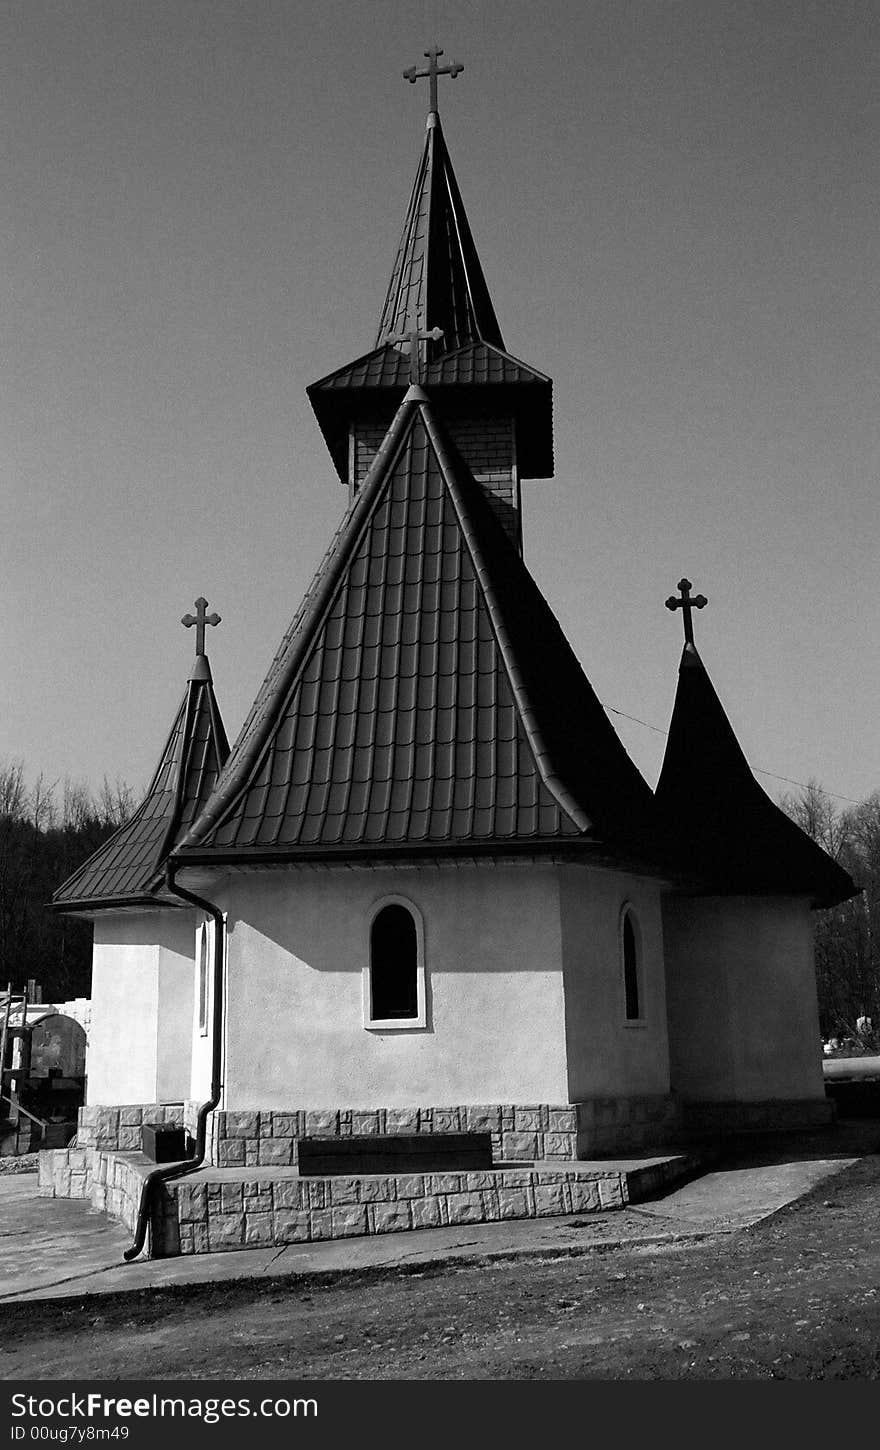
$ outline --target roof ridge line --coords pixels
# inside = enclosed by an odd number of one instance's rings
[[[459,471],[427,402],[419,405],[424,425],[444,473],[458,518],[459,525],[485,598],[488,614],[514,698],[540,778],[559,805],[584,834],[591,832],[592,823],[584,810],[549,765],[551,757],[527,695],[526,687],[517,663],[512,657],[511,643],[479,545],[473,536],[466,510],[461,507]],[[472,480],[475,491],[479,486]]]
[[[417,203],[423,177],[427,170],[428,151],[431,144],[430,134],[427,130],[406,213],[393,269],[380,315],[380,324],[375,347],[381,347],[386,316],[393,296],[395,301],[390,310],[393,317],[396,310],[396,299],[400,296],[402,271],[395,277],[397,260],[404,256],[413,233],[418,210]]]
[[[179,755],[175,762],[175,776],[173,792],[173,804],[167,827],[162,839],[157,858],[163,862],[167,857],[179,828],[183,807],[184,790],[193,748],[192,731],[198,705],[198,690],[207,682],[196,680],[190,677],[187,682],[187,690],[185,710],[180,736]]]
[[[273,689],[273,694],[287,702],[305,661],[307,646],[331,605],[352,552],[356,547],[379,501],[380,483],[395,462],[403,443],[406,427],[414,410],[423,404],[407,394],[401,403],[367,474],[356,502],[344,517],[298,612],[300,622],[290,641],[290,656],[283,668],[281,684]],[[169,854],[174,857],[179,850],[192,848],[192,844],[209,829],[216,829],[247,786],[247,779],[268,746],[274,719],[266,716],[254,728],[251,740],[242,734],[240,754],[237,740],[228,759],[236,757],[228,782],[218,781],[210,798],[183,838]]]

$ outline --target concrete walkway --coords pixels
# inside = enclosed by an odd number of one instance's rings
[[[822,1133],[792,1136],[771,1146],[758,1140],[719,1167],[657,1199],[621,1210],[573,1217],[474,1225],[271,1248],[123,1263],[122,1256],[132,1237],[122,1226],[81,1201],[41,1199],[36,1196],[36,1174],[0,1174],[0,1303],[146,1290],[176,1285],[421,1266],[492,1258],[578,1254],[621,1246],[654,1245],[735,1232],[766,1218],[872,1152],[880,1151],[880,1121],[846,1122]]]

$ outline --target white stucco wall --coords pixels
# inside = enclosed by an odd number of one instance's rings
[[[140,913],[105,913],[95,919],[92,986],[92,1016],[87,1057],[87,1102],[92,1105],[181,1101],[188,1095],[191,1071],[194,915],[185,911],[157,911]]]
[[[576,865],[559,867],[569,1091],[571,1102],[593,1097],[659,1095],[669,1092],[669,1073],[660,883],[623,873]],[[640,1021],[626,1022],[620,927],[622,908],[627,904],[634,910],[640,937]]]
[[[568,1101],[557,869],[548,864],[424,866],[417,869],[313,870],[306,868],[233,876],[206,893],[227,911],[225,1106],[230,1109]],[[362,971],[368,952],[370,922],[377,905],[390,896],[410,900],[422,914],[427,981],[427,1028],[367,1031],[364,1025]],[[206,1075],[197,1044],[193,1078],[194,1097],[204,1093]]]
[[[672,1086],[685,1099],[710,1101],[821,1098],[823,1093],[811,912],[805,900],[789,898],[668,898],[663,905]]]

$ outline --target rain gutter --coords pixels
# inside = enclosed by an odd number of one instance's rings
[[[208,1115],[219,1105],[222,1089],[223,965],[225,925],[223,911],[213,903],[177,885],[174,879],[177,864],[169,860],[166,864],[165,886],[169,892],[188,904],[203,911],[214,920],[213,947],[213,995],[211,1067],[211,1097],[198,1108],[194,1157],[180,1162],[159,1166],[148,1174],[142,1187],[134,1240],[123,1256],[126,1263],[136,1259],[143,1249],[150,1219],[151,1203],[160,1185],[190,1175],[202,1167],[205,1158]]]

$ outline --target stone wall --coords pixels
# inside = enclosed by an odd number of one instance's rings
[[[630,1098],[594,1098],[576,1104],[478,1105],[408,1108],[293,1109],[289,1111],[221,1111],[208,1115],[206,1162],[220,1167],[297,1166],[297,1141],[304,1137],[337,1137],[477,1131],[491,1133],[494,1162],[566,1161],[648,1148],[673,1142],[682,1132],[679,1106],[671,1096]],[[169,1105],[131,1104],[118,1107],[85,1107],[80,1110],[76,1146],[121,1151],[139,1151],[143,1122],[183,1125],[195,1139],[199,1102]],[[717,1105],[688,1107],[688,1126],[698,1127],[703,1120],[710,1126],[730,1118],[733,1107],[752,1126],[773,1126],[772,1117],[787,1106],[791,1111],[781,1114],[780,1127],[802,1114],[803,1105]],[[814,1122],[817,1104],[810,1103]]]
[[[581,1159],[612,1154],[622,1155],[667,1145],[682,1139],[681,1107],[670,1094],[640,1097],[595,1097],[576,1104],[577,1128],[576,1157]]]
[[[280,1170],[249,1179],[218,1182],[177,1181],[167,1188],[176,1205],[180,1254],[224,1251],[464,1224],[556,1216],[622,1207],[627,1200],[626,1176],[617,1172],[582,1177],[574,1165],[568,1169],[502,1169],[480,1172],[320,1178],[304,1180]]]
[[[170,1126],[181,1126],[184,1121],[184,1103],[172,1104],[131,1104],[112,1107],[86,1106],[79,1110],[76,1147],[128,1151],[139,1151],[141,1147],[141,1130],[144,1123],[159,1123]]]
[[[217,1112],[209,1116],[207,1161],[219,1167],[297,1166],[297,1141],[304,1137],[338,1137],[478,1131],[491,1133],[495,1162],[570,1161],[577,1157],[577,1112],[572,1105],[495,1105],[438,1107]],[[186,1104],[185,1125],[193,1135],[198,1104]]]
[[[139,1160],[113,1151],[90,1148],[68,1148],[41,1152],[39,1156],[38,1194],[42,1197],[76,1198],[89,1200],[94,1208],[106,1212],[133,1231],[137,1218],[144,1175],[156,1166],[147,1160]]]

